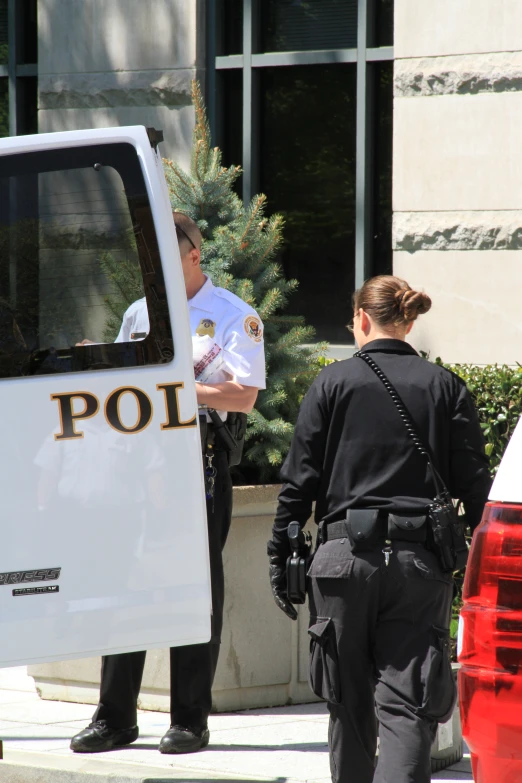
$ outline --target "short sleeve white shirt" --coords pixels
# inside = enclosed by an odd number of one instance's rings
[[[234,294],[225,289],[214,286],[208,277],[200,290],[188,302],[191,332],[194,344],[200,338],[210,337],[222,351],[224,361],[221,367],[212,377],[212,384],[224,382],[231,379],[242,385],[265,389],[266,384],[263,325],[255,310]],[[144,339],[150,330],[146,299],[142,298],[131,304],[124,315],[120,331],[115,342],[127,342]]]
[[[258,315],[251,307],[238,297],[225,289],[214,286],[208,277],[206,282],[194,297],[188,301],[191,331],[194,344],[199,339],[209,337],[222,349],[224,362],[220,370],[213,375],[211,383],[219,383],[232,379],[242,385],[264,389],[266,386],[263,325]]]
[[[150,328],[147,306],[145,296],[130,305],[124,314],[120,330],[115,342],[129,342],[144,339],[149,332]]]

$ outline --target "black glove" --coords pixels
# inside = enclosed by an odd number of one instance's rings
[[[268,542],[267,552],[269,556],[269,577],[274,599],[278,607],[292,620],[297,620],[297,612],[292,603],[288,600],[287,591],[286,564],[287,558],[290,553],[286,551],[282,552],[272,540]]]

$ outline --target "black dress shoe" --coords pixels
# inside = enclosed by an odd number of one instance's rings
[[[178,725],[173,725],[166,733],[162,739],[159,746],[159,752],[167,754],[178,754],[195,752],[206,747],[209,742],[209,731],[207,727],[200,729],[191,728]]]
[[[78,753],[93,753],[107,751],[111,750],[116,747],[130,744],[138,738],[139,734],[138,725],[131,728],[123,729],[113,728],[108,726],[105,720],[100,720],[92,723],[85,729],[80,732],[73,737],[70,744],[71,750]]]

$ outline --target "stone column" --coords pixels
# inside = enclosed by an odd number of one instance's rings
[[[194,115],[190,95],[191,80],[202,75],[204,48],[204,0],[38,0],[39,40],[39,132],[139,124],[163,129],[165,136],[162,153],[186,166],[190,159]]]
[[[433,310],[422,318],[412,334],[413,345],[450,362],[515,363],[522,355],[522,321],[519,301],[522,284],[522,2],[514,0],[395,0],[395,71],[393,201],[394,215],[394,272],[433,296]]]

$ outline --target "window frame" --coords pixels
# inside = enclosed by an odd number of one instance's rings
[[[18,56],[20,33],[26,21],[25,7],[16,0],[8,0],[7,12],[8,28],[8,63],[0,66],[0,79],[8,78],[8,86],[9,136],[24,135],[27,131],[23,119],[26,113],[22,112],[20,104],[20,97],[23,93],[22,85],[18,81],[38,77],[38,63],[31,63],[17,64]]]
[[[242,199],[247,205],[258,190],[259,151],[256,116],[259,70],[265,67],[288,67],[294,65],[314,65],[338,63],[355,63],[357,68],[356,94],[356,188],[355,237],[355,285],[358,289],[373,272],[373,210],[372,206],[374,173],[372,166],[374,135],[374,112],[372,64],[394,60],[394,46],[374,47],[378,0],[358,0],[357,48],[345,49],[266,53],[254,53],[254,37],[256,33],[256,16],[259,0],[243,0],[243,54],[216,56],[216,34],[218,19],[217,0],[207,0],[207,54],[206,87],[207,108],[212,136],[217,137],[216,72],[240,68],[243,74],[242,145]]]

